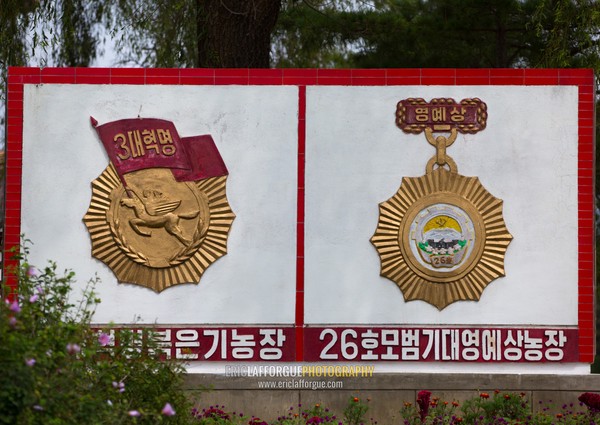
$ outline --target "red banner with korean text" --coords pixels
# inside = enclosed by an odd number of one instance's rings
[[[304,328],[303,361],[312,363],[345,362],[392,362],[403,363],[426,362],[449,363],[465,362],[488,363],[561,363],[578,362],[579,331],[574,328],[439,327],[309,327]],[[295,362],[297,343],[295,329],[289,326],[234,326],[180,327],[161,327],[152,331],[165,358],[207,362],[265,362]],[[118,329],[111,329],[111,345],[118,345]],[[143,328],[137,328],[136,332],[143,332]]]
[[[161,353],[168,359],[192,361],[214,361],[218,362],[227,361],[248,361],[291,362],[295,360],[294,327],[267,326],[261,327],[199,327],[192,326],[188,327],[160,327],[155,329],[145,328],[114,328],[107,330],[97,328],[98,332],[105,332],[109,335],[110,341],[107,348],[120,345],[120,332],[127,331],[136,332],[141,338],[145,332],[151,331]]]
[[[99,125],[95,119],[91,116],[91,122],[102,142],[112,164],[123,182],[123,174],[147,168],[168,168],[172,170],[177,181],[194,181],[228,174],[225,164],[211,136],[205,135],[186,137],[180,137],[175,126],[171,121],[153,118],[143,118],[123,119]]]
[[[304,342],[305,347],[304,360],[309,362],[330,361],[382,361],[405,362],[578,362],[578,330],[573,328],[457,328],[447,327],[434,328],[404,327],[357,327],[339,328],[310,327],[305,329]]]
[[[486,128],[487,119],[487,105],[478,98],[462,99],[459,103],[450,98],[438,98],[432,99],[428,102],[421,98],[408,98],[398,102],[396,113],[396,125],[406,133],[420,134],[426,127],[436,131],[450,131],[454,129],[462,133],[476,133]]]

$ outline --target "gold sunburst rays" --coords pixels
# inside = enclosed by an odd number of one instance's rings
[[[401,290],[406,301],[421,300],[428,302],[441,310],[452,303],[461,300],[478,300],[486,286],[495,279],[504,275],[504,256],[512,237],[505,224],[502,214],[503,201],[493,196],[484,188],[476,177],[466,177],[440,167],[420,177],[403,177],[401,186],[393,197],[379,205],[379,222],[370,242],[375,246],[381,261],[381,275],[395,282]],[[424,248],[430,249],[421,234],[426,221],[449,216],[455,217],[462,224],[463,246],[443,244],[443,255],[429,255]],[[441,260],[449,263],[434,265],[437,256],[437,261]]]
[[[142,200],[141,189],[127,194],[113,166],[109,165],[100,176],[92,182],[92,200],[83,220],[90,234],[92,245],[92,256],[103,262],[110,268],[121,283],[131,283],[147,287],[159,292],[173,285],[185,283],[198,283],[205,270],[214,262],[227,253],[227,238],[235,216],[228,203],[226,195],[226,176],[214,177],[193,182],[180,183],[173,180],[168,169],[154,169],[135,172],[125,176],[129,186],[139,188],[150,182],[166,182],[163,191],[145,188],[143,196],[178,196],[183,201],[182,208],[162,215],[174,215],[175,228],[170,228],[168,224],[160,223],[156,225],[138,218],[130,201],[137,197]]]

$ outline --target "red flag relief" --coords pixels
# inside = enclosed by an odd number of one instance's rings
[[[168,168],[172,170],[177,181],[194,181],[217,176],[227,175],[228,171],[211,135],[204,135],[188,137],[180,137],[173,123],[167,120],[151,118],[143,118],[123,119],[99,125],[95,119],[91,116],[91,122],[103,144],[110,159],[122,181],[124,174],[135,171],[148,168]]]

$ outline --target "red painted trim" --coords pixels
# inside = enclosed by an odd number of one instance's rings
[[[400,68],[398,69],[386,69],[386,74],[387,78],[409,78],[414,77],[416,76],[420,78],[421,74],[421,69],[416,69]]]
[[[352,81],[354,86],[386,86],[387,84],[387,79],[384,77],[353,77]]]
[[[350,69],[317,69],[317,72],[318,78],[351,78],[352,74],[352,70]]]
[[[75,74],[77,77],[90,76],[97,76],[110,77],[112,68],[96,67],[92,67],[90,68],[76,68]]]
[[[163,85],[167,84],[172,85],[176,85],[180,84],[180,77],[179,73],[177,69],[146,69],[146,84],[159,84]]]
[[[4,246],[5,266],[16,265],[8,252],[12,245],[19,245],[20,239],[23,109],[23,88],[25,84],[132,84],[215,85],[290,85],[299,87],[297,227],[296,309],[295,314],[296,336],[296,359],[302,361],[304,334],[304,191],[305,171],[304,164],[306,104],[306,86],[315,85],[383,86],[430,85],[573,85],[579,88],[578,204],[579,238],[579,259],[578,284],[580,300],[588,300],[595,292],[595,264],[593,260],[595,234],[594,211],[594,137],[595,120],[593,103],[595,90],[593,70],[586,69],[209,69],[80,68],[25,68],[11,67],[8,71],[7,97],[6,182],[6,224]],[[593,302],[580,302],[578,310],[580,337],[580,361],[593,362],[595,324]],[[7,274],[8,285],[17,286],[13,275]]]
[[[389,86],[393,86],[398,85],[396,86],[415,85],[420,85],[421,83],[421,79],[420,75],[415,75],[411,77],[388,77],[387,80],[387,85]]]
[[[20,245],[21,221],[21,192],[22,164],[23,98],[24,93],[23,86],[23,80],[33,76],[38,79],[40,72],[39,68],[19,68],[9,67],[8,74],[7,118],[6,142],[5,146],[6,152],[5,162],[6,166],[5,183],[5,225],[2,251],[4,262],[4,271],[7,285],[12,292],[16,291],[18,283],[14,273],[9,272],[19,264],[13,258],[13,250]]]
[[[456,69],[447,69],[441,68],[439,69],[421,69],[421,81],[422,85],[456,85]]]
[[[468,75],[468,73],[457,72],[456,79],[456,85],[490,85],[490,78],[489,73],[480,73],[472,75]],[[456,71],[461,71],[460,69]]]
[[[557,74],[558,84],[563,85],[578,85],[579,94],[578,163],[578,205],[579,225],[578,236],[579,258],[578,285],[579,290],[578,317],[578,327],[580,332],[579,347],[579,355],[580,361],[590,363],[594,361],[595,353],[595,310],[594,306],[595,294],[595,263],[594,258],[595,236],[595,224],[593,219],[594,203],[594,115],[593,110],[594,76],[592,70],[576,70],[560,69]]]
[[[353,79],[366,78],[386,78],[386,69],[351,69],[351,75]]]
[[[296,361],[302,361],[304,353],[303,339],[304,325],[304,264],[305,251],[304,240],[305,206],[305,174],[306,118],[306,87],[301,85],[298,89],[298,140],[297,201],[297,235],[296,285],[295,317],[296,335]]]

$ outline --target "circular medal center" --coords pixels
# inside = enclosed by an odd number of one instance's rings
[[[423,209],[417,213],[410,225],[410,247],[414,257],[421,266],[429,270],[444,273],[451,273],[467,262],[473,251],[475,244],[475,230],[473,222],[465,211],[454,205],[442,203],[437,203]]]

